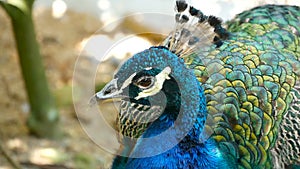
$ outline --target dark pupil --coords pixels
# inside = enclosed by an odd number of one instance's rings
[[[147,86],[151,85],[152,81],[151,78],[145,78],[141,80],[138,82],[138,86],[139,85],[143,87],[149,87]]]

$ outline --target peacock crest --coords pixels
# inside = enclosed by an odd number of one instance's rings
[[[222,45],[222,40],[228,39],[229,33],[222,27],[222,23],[221,19],[214,16],[208,16],[204,15],[201,11],[188,4],[183,0],[177,0],[175,10],[176,11],[175,18],[176,23],[174,29],[164,41],[159,46],[164,46],[177,55],[181,57],[188,56],[192,54],[196,54],[204,57],[206,53],[212,45],[212,43],[218,47]]]

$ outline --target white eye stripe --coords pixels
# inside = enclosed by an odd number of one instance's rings
[[[145,70],[151,70],[152,68],[153,67],[149,67],[145,68]]]
[[[132,83],[132,79],[135,77],[136,73],[133,73],[129,78],[125,80],[120,90],[122,90],[128,86],[130,86],[128,85]]]

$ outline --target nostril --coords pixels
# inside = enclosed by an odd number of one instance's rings
[[[106,89],[105,90],[103,93],[105,95],[106,95],[110,94],[116,91],[116,88],[112,86],[110,86]]]
[[[110,94],[112,92],[111,88],[108,88],[108,89],[104,91],[104,95]]]

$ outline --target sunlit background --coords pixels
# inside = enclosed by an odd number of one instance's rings
[[[175,0],[166,0],[162,1],[158,0],[142,0],[144,1],[134,0],[127,1],[123,0],[75,0],[77,1],[69,0],[36,0],[35,5],[36,11],[51,8],[53,18],[60,19],[58,18],[63,18],[67,10],[70,10],[90,15],[98,19],[104,25],[108,25],[117,20],[123,17],[137,13],[160,13],[172,16],[174,13],[174,4]],[[300,1],[298,0],[245,0],[242,1],[238,0],[212,0],[208,1],[200,0],[189,0],[188,2],[197,8],[201,10],[207,15],[214,15],[220,17],[225,21],[231,19],[237,14],[243,11],[259,5],[268,4],[281,4],[300,5]],[[135,44],[141,44],[141,49],[148,45],[148,42],[141,38],[134,38]],[[147,26],[149,30],[158,30],[163,28],[163,25],[158,26],[148,21],[149,24],[142,26]],[[113,32],[118,25],[102,28],[102,30],[108,33]],[[98,54],[96,52],[99,48],[87,47],[88,53]],[[107,39],[108,44],[112,44],[113,38],[108,38],[104,36],[97,37],[97,39]],[[84,47],[86,40],[83,40],[80,47]],[[119,48],[129,48],[133,46],[123,46]],[[116,57],[121,58],[122,56],[118,54],[115,54]],[[121,34],[114,34],[114,36],[124,36]],[[124,54],[124,50],[119,52]],[[99,51],[97,52],[103,53],[103,51]]]
[[[77,1],[69,0],[37,0],[35,4],[36,7],[51,7],[53,11],[53,16],[58,18],[62,16],[66,9],[75,10],[75,11],[87,13],[99,18],[102,22],[106,23],[123,16],[127,14],[138,12],[157,12],[162,13],[173,14],[174,4],[173,6],[175,0],[166,0],[162,1],[158,0],[143,0],[145,1],[133,0],[128,1],[122,0],[75,0]],[[226,20],[232,18],[236,14],[241,12],[246,9],[259,5],[262,5],[267,3],[272,4],[282,4],[299,5],[300,2],[297,0],[255,0],[257,1],[249,0],[245,0],[241,1],[237,0],[211,0],[207,1],[201,0],[190,0],[186,2],[188,2],[194,6],[200,9],[207,14],[211,14],[219,16]]]
[[[72,103],[81,99],[76,96],[72,101],[72,82],[74,66],[78,56],[86,56],[92,63],[96,59],[106,63],[98,69],[100,74],[96,78],[96,90],[101,88],[106,82],[110,80],[116,68],[123,59],[133,54],[161,41],[162,37],[158,35],[136,34],[140,32],[148,32],[161,33],[170,31],[173,18],[162,24],[159,17],[148,18],[142,13],[156,13],[173,17],[175,0],[44,0],[36,0],[34,6],[34,18],[38,40],[43,58],[50,87],[54,94],[61,116],[61,122],[66,133],[62,140],[56,140],[38,139],[29,135],[26,126],[26,119],[29,113],[29,106],[21,76],[16,49],[9,19],[0,7],[0,49],[1,53],[0,62],[0,93],[1,97],[0,104],[1,115],[0,122],[0,142],[12,158],[28,168],[33,168],[39,165],[51,164],[59,168],[89,169],[100,168],[109,168],[113,155],[103,150],[90,140],[79,124],[78,120],[87,125],[92,124],[94,119],[88,115],[77,117]],[[252,7],[269,3],[280,4],[300,5],[299,0],[200,0],[190,0],[189,3],[201,10],[207,15],[216,15],[225,21],[232,18],[237,14]],[[102,111],[106,113],[106,120],[113,126],[115,115],[111,108],[104,106]],[[0,169],[9,169],[11,165],[3,157],[4,153],[0,153]],[[115,132],[105,136],[105,142],[109,145],[115,137]],[[141,14],[127,18],[126,15]],[[99,131],[96,127],[95,132]],[[108,56],[112,58],[107,60]]]

